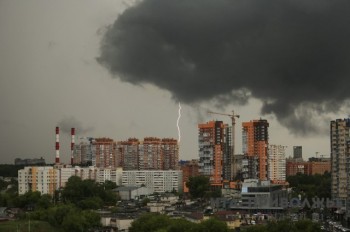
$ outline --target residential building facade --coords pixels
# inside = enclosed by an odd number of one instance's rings
[[[92,165],[98,167],[116,167],[116,143],[113,139],[107,138],[97,138],[92,142],[93,148],[93,154]]]
[[[345,119],[337,119],[330,122],[330,132],[331,154],[331,195],[333,200],[337,199],[342,202],[344,206],[346,201],[349,196],[350,191],[348,190],[349,186],[349,182],[348,173],[349,168],[348,165],[350,160],[349,145],[350,135],[349,131],[350,127],[350,118]]]
[[[45,166],[43,167],[26,167],[18,171],[18,191],[19,195],[23,194],[30,191],[37,191],[43,194],[48,194],[53,195],[55,191],[59,188],[59,174],[58,170],[52,167]]]
[[[286,166],[285,151],[286,147],[281,145],[269,145],[268,156],[268,179],[274,182],[278,182],[282,181],[282,182],[286,180]]]
[[[243,152],[248,158],[252,157],[256,157],[258,162],[257,178],[261,180],[267,180],[268,174],[267,160],[268,154],[268,144],[269,138],[268,131],[269,123],[265,119],[253,120],[249,122],[242,122],[242,143]],[[255,178],[257,177],[251,176],[249,178]],[[253,169],[256,167],[248,167]],[[250,172],[254,174],[253,170]]]
[[[140,171],[135,170],[133,171],[123,171],[122,176],[122,186],[144,186],[148,188],[153,192],[161,193],[174,191],[181,192],[183,191],[182,186],[182,171],[178,170],[146,170]]]
[[[212,121],[202,124],[198,124],[198,134],[199,156],[199,174],[209,177],[211,185],[218,186],[222,186],[223,176],[223,163],[225,143],[224,144],[225,138],[225,128],[228,126],[221,121]]]

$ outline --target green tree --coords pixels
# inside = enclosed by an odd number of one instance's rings
[[[247,232],[281,232],[279,231],[288,232],[321,232],[320,226],[317,224],[309,220],[303,220],[295,222],[293,222],[289,220],[281,220],[283,221],[274,222],[270,222],[266,225],[259,225],[248,227],[242,230],[242,231]]]
[[[116,188],[117,188],[117,187],[116,183],[109,180],[108,180],[104,182],[103,185],[104,190],[112,190]]]
[[[214,218],[210,218],[210,219],[202,221],[199,225],[200,231],[203,232],[228,232],[229,230],[229,229],[226,223],[218,220],[219,219]]]
[[[199,230],[199,228],[197,224],[190,222],[184,219],[172,219],[172,223],[168,227],[166,231],[169,232],[177,232],[192,231],[194,232]]]
[[[96,209],[100,208],[104,205],[112,206],[116,204],[117,198],[116,194],[112,190],[116,185],[112,182],[108,182],[101,185],[92,180],[81,180],[78,176],[73,176],[69,178],[65,188],[61,191],[62,197],[63,202],[67,203],[71,203],[83,209]]]
[[[312,198],[317,197],[326,199],[331,197],[330,187],[331,185],[331,177],[330,173],[326,172],[322,175],[317,174],[315,175],[307,175],[298,173],[297,175],[287,177],[287,180],[292,188],[293,188],[293,192],[291,197],[298,197],[300,194],[303,198],[307,198],[311,203],[312,199]]]
[[[197,176],[195,177],[190,177],[188,182],[186,184],[188,188],[192,198],[200,198],[204,197],[206,193],[210,190],[210,187],[209,178],[205,176]]]
[[[66,215],[69,215],[71,212],[76,210],[74,206],[69,204],[63,204],[65,205],[60,205],[53,207],[51,207],[48,211],[48,217],[47,219],[50,224],[56,227],[62,226],[61,225]]]
[[[85,228],[84,227],[85,219],[77,212],[72,211],[63,218],[62,225],[63,229],[68,232],[69,231],[84,231]]]
[[[98,228],[102,226],[100,220],[101,218],[99,214],[93,211],[89,210],[84,210],[81,215],[84,219],[84,226],[85,230],[90,228],[90,229],[94,228]]]
[[[166,230],[169,225],[170,227],[172,220],[168,217],[169,216],[150,213],[146,213],[136,220],[132,222],[130,229],[129,227],[129,232],[144,232]]]
[[[48,194],[43,194],[37,202],[37,207],[41,209],[47,209],[52,206],[52,196]]]

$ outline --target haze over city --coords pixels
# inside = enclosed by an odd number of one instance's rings
[[[70,127],[76,127],[78,136],[107,137],[117,140],[125,140],[131,137],[142,138],[148,136],[177,138],[178,102],[182,105],[180,159],[198,158],[198,133],[197,124],[215,119],[230,123],[230,117],[206,114],[208,110],[229,113],[233,110],[241,116],[236,123],[236,153],[241,153],[241,122],[262,118],[269,121],[269,143],[288,146],[286,156],[291,155],[293,145],[303,146],[304,157],[314,156],[316,152],[329,156],[329,120],[348,117],[350,93],[347,89],[349,48],[349,15],[347,11],[350,2],[339,0],[335,2],[306,0],[292,1],[252,0],[248,1],[202,0],[179,1],[163,0],[123,1],[119,0],[77,1],[12,0],[0,2],[0,107],[0,153],[1,163],[13,163],[15,158],[25,158],[44,157],[48,163],[55,161],[55,127],[60,126],[62,133],[61,139],[62,161],[68,162],[70,154]],[[191,5],[192,11],[185,11]]]

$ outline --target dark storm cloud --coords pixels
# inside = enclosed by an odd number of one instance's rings
[[[83,124],[74,117],[72,116],[68,117],[64,117],[61,121],[59,121],[57,126],[61,128],[60,129],[63,133],[70,134],[71,132],[71,128],[75,128],[76,130],[76,134],[85,134],[90,132],[94,130],[94,128],[92,127],[87,127],[83,126]]]
[[[136,84],[150,83],[171,92],[174,99],[190,104],[215,99],[224,105],[230,102],[246,103],[250,97],[259,98],[263,103],[262,114],[275,114],[281,124],[289,128],[293,133],[304,134],[311,132],[318,132],[319,125],[312,123],[313,117],[332,112],[338,112],[341,106],[347,102],[350,96],[348,89],[350,48],[350,1],[346,0],[219,0],[146,0],[128,9],[108,28],[101,45],[101,54],[98,61],[114,75],[124,81]]]

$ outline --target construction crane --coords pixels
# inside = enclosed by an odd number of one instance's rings
[[[233,180],[234,176],[236,173],[235,166],[234,162],[235,162],[234,156],[235,152],[235,130],[236,118],[238,118],[241,116],[234,113],[234,110],[232,110],[232,114],[220,113],[216,112],[208,111],[209,114],[215,114],[219,115],[228,116],[231,118],[232,124],[232,133],[231,138],[232,136],[232,142],[230,160],[230,179]]]

